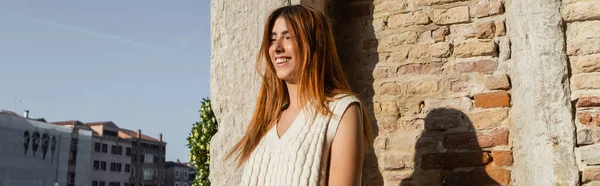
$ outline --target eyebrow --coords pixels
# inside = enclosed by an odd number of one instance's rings
[[[282,35],[289,34],[289,32],[290,31],[286,30],[281,33]],[[275,36],[278,34],[276,32],[272,32],[271,35],[271,36]]]

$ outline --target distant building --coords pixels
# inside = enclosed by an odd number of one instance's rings
[[[27,110],[23,117],[11,111],[0,111],[0,155],[0,185],[5,186],[19,185],[20,186],[44,186],[57,184],[63,186],[88,186],[90,178],[91,164],[91,157],[90,150],[92,138],[92,132],[88,130],[80,130],[75,128],[47,123],[44,119],[29,119]]]
[[[193,182],[195,175],[195,170],[190,164],[186,163],[182,163],[178,160],[175,162],[171,162],[173,161],[166,162],[165,167],[166,171],[165,186],[191,186]]]
[[[133,183],[137,186],[164,186],[165,170],[165,163],[166,143],[162,139],[162,134],[159,134],[158,140],[143,134],[140,129],[136,132],[125,129],[120,129],[118,135],[122,138],[127,139],[131,141],[132,153],[131,159],[132,169],[132,175],[130,179],[130,183]]]
[[[128,186],[132,185],[129,180],[131,175],[131,141],[118,137],[119,127],[111,121],[101,122],[93,122],[84,124],[79,121],[64,121],[60,122],[52,122],[56,124],[89,130],[93,132],[93,138],[91,150],[92,157],[91,178],[89,181],[89,186]]]

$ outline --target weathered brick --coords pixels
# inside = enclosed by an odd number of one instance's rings
[[[497,166],[512,166],[514,161],[513,160],[512,151],[492,151],[492,154],[491,154],[493,158],[492,165]]]
[[[567,54],[570,55],[582,55],[595,54],[600,53],[600,38],[591,38],[589,39],[568,39],[567,42]]]
[[[402,90],[400,85],[396,83],[392,82],[388,82],[390,83],[386,83],[382,84],[379,90],[380,95],[402,95]]]
[[[587,182],[596,181],[600,181],[600,166],[589,166],[585,168],[584,168],[582,176],[582,182],[586,183]]]
[[[580,21],[587,20],[600,19],[600,1],[595,1],[591,0],[593,1],[582,1],[565,5],[563,7],[561,12],[564,19],[569,22],[574,21]]]
[[[464,57],[485,56],[492,56],[496,54],[496,44],[492,41],[469,41],[457,44],[454,48],[454,52],[455,56],[460,57]]]
[[[577,113],[577,117],[580,123],[585,125],[589,125],[592,121],[592,117],[591,114],[593,113],[585,111],[581,111]]]
[[[450,27],[450,31],[458,40],[462,40],[470,38],[485,39],[490,39],[494,37],[494,22],[478,22],[474,23],[467,24],[451,25]]]
[[[405,130],[407,131],[402,131],[393,133],[389,135],[388,143],[387,147],[391,153],[391,151],[398,152],[402,151],[407,152],[413,151],[416,147],[415,145],[416,143],[417,145],[419,136],[422,133],[418,130]],[[406,166],[411,166],[412,168],[412,165],[408,165]]]
[[[396,72],[396,76],[411,75],[432,74],[437,74],[441,73],[442,69],[442,63],[415,63],[411,64],[406,64],[401,66],[397,68]]]
[[[454,64],[454,70],[461,73],[471,73],[475,72],[482,73],[491,73],[496,70],[496,69],[498,65],[497,61],[494,59],[488,59],[484,60],[480,60],[463,62],[458,62]]]
[[[469,7],[467,6],[459,6],[461,7],[456,7],[448,9],[435,9],[434,12],[434,20],[433,22],[438,25],[447,25],[461,23],[469,22],[470,20],[469,11]]]
[[[590,107],[600,107],[600,96],[581,96],[578,100],[576,106],[577,108]]]
[[[600,73],[586,73],[584,74],[577,74],[573,75],[571,79],[574,89],[578,90],[587,89],[600,89]]]
[[[506,30],[505,23],[502,19],[502,21],[497,21],[493,24],[495,24],[495,30],[496,36],[504,36],[506,34]]]
[[[383,158],[383,168],[386,170],[397,170],[402,169],[406,167],[414,164],[414,156],[411,154],[385,154]]]
[[[464,93],[465,95],[469,95],[474,86],[471,82],[467,81],[451,81],[450,85],[450,89],[452,92],[459,93]]]
[[[374,143],[374,147],[375,149],[379,149],[383,150],[387,149],[388,139],[387,137],[383,136],[377,136],[379,137],[375,138]]]
[[[436,42],[441,42],[445,41],[445,36],[448,36],[450,32],[448,27],[447,26],[443,26],[438,28],[432,32],[432,36]]]
[[[414,82],[409,82],[407,88],[407,94],[412,95],[418,95],[423,94],[434,93],[438,91],[439,90],[439,86],[437,81],[412,81]]]
[[[422,169],[443,169],[447,170],[462,167],[469,167],[482,166],[490,163],[492,159],[489,152],[476,151],[474,152],[458,152],[440,153],[436,153],[426,154],[422,155]]]
[[[380,45],[378,47],[378,51],[392,51],[392,48],[406,44],[413,44],[417,42],[418,40],[418,36],[416,32],[412,31],[408,31],[402,33],[390,35],[384,38],[380,41]]]
[[[510,85],[508,77],[506,74],[501,74],[503,75],[489,75],[485,77],[485,84],[487,89],[490,90],[506,90],[510,89]]]
[[[480,1],[476,3],[473,7],[472,12],[473,17],[477,17],[478,18],[496,15],[504,13],[504,8],[503,4],[501,0],[480,0]]]
[[[470,112],[472,110],[473,104],[472,100],[466,97],[456,97],[456,98],[434,99],[428,99],[424,100],[424,104],[423,112],[426,113],[438,108],[450,108],[459,110],[466,113]]]
[[[502,38],[498,40],[499,55],[499,59],[502,63],[503,62],[511,58],[511,46],[510,39],[508,38]]]
[[[410,11],[412,9],[410,5],[410,1],[408,0],[386,0],[379,3],[374,3],[374,11],[375,13],[384,12],[399,12],[401,13]]]
[[[497,127],[501,125],[504,120],[508,117],[508,109],[504,108],[501,108],[497,109],[486,109],[482,111],[467,114],[470,119],[475,129],[488,129]]]
[[[470,169],[455,170],[445,171],[444,175],[445,179],[445,185],[509,185],[511,178],[511,172],[503,168],[493,167],[486,166],[485,168],[481,167]]]
[[[443,144],[444,148],[449,149],[477,149],[498,146],[504,145],[508,145],[509,130],[502,128],[496,129],[490,133],[479,133],[467,132],[453,133],[445,135],[443,140]]]
[[[420,45],[412,48],[409,52],[409,58],[413,59],[417,59],[425,57],[446,58],[450,56],[451,54],[451,47],[450,43],[444,42],[440,42],[442,43],[437,43],[424,45]]]
[[[593,55],[579,56],[572,56],[569,58],[571,63],[572,72],[575,74],[581,73],[600,72],[600,54],[591,54]]]
[[[590,145],[579,147],[581,155],[581,159],[583,163],[590,165],[595,165],[600,164],[600,144],[592,144],[594,145]]]
[[[392,52],[388,58],[385,60],[389,63],[403,63],[407,61],[409,52],[413,48],[409,47],[399,47],[398,50],[393,50],[385,49]],[[383,62],[383,59],[379,60]]]
[[[391,73],[392,72],[391,67],[387,66],[376,66],[372,74],[374,79],[382,79],[390,77]]]
[[[391,28],[405,27],[409,26],[418,25],[424,25],[430,23],[430,19],[428,15],[424,12],[423,11],[419,11],[417,12],[407,13],[403,14],[399,14],[393,15],[388,18],[388,26]]]
[[[460,111],[452,109],[434,109],[428,113],[425,119],[425,128],[424,126],[426,132],[437,131],[446,131],[450,129],[456,128],[460,126],[464,123],[467,123],[468,118]]]
[[[580,40],[596,38],[600,38],[600,20],[596,21],[575,22],[568,24],[566,33],[567,39],[568,40]]]
[[[387,183],[388,182],[393,182],[402,181],[406,179],[410,178],[412,173],[408,171],[385,171],[384,176],[383,176]]]
[[[428,44],[435,43],[435,41],[432,36],[432,32],[431,30],[427,30],[427,31],[422,32],[420,36],[419,37],[419,43]]]
[[[400,110],[399,109],[396,103],[397,102],[382,102],[381,104],[380,102],[381,108],[381,114],[388,115],[398,115]]]
[[[415,0],[415,3],[420,6],[427,6],[441,4],[452,3],[454,2],[465,1],[467,0]]]
[[[510,97],[507,91],[500,91],[498,92],[491,92],[475,94],[474,97],[474,103],[475,107],[484,108],[503,107],[510,106]]]
[[[438,152],[442,151],[443,148],[442,147],[441,140],[437,139],[437,137],[425,137],[421,136],[417,141],[416,145],[415,146],[415,150],[421,153],[425,153]]]

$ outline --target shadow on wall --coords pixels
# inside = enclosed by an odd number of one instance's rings
[[[480,146],[472,123],[465,113],[455,109],[447,108],[438,108],[431,111],[426,115],[425,120],[424,129],[417,141],[415,146],[414,167],[414,173],[408,178],[402,180],[401,186],[423,185],[434,186],[440,185],[451,186],[470,186],[501,185],[492,178],[487,172],[490,166],[485,166],[492,162],[491,152],[482,150]]]
[[[374,1],[359,1],[329,0],[327,12],[332,19],[333,32],[334,32],[338,54],[343,67],[352,88],[363,100],[366,107],[370,113],[374,138],[379,134],[378,125],[373,113],[373,98],[374,94],[373,85],[374,80],[373,73],[375,66],[379,61],[377,50],[378,42],[375,36],[375,31],[373,27],[373,15]],[[372,144],[370,144],[369,151],[365,157],[363,169],[362,185],[383,185],[384,181],[379,166],[378,159]]]

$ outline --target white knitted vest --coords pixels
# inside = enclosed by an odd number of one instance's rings
[[[329,107],[333,112],[334,116],[325,116],[321,114],[315,114],[314,109],[303,109],[292,123],[288,129],[280,139],[277,134],[276,127],[272,127],[263,138],[249,158],[244,167],[244,171],[241,181],[241,185],[261,186],[308,185],[314,186],[319,185],[326,185],[326,174],[328,163],[328,159],[330,148],[341,118],[346,109],[351,103],[358,102],[357,98],[353,96],[347,96],[330,103]],[[343,97],[339,95],[335,97]]]

